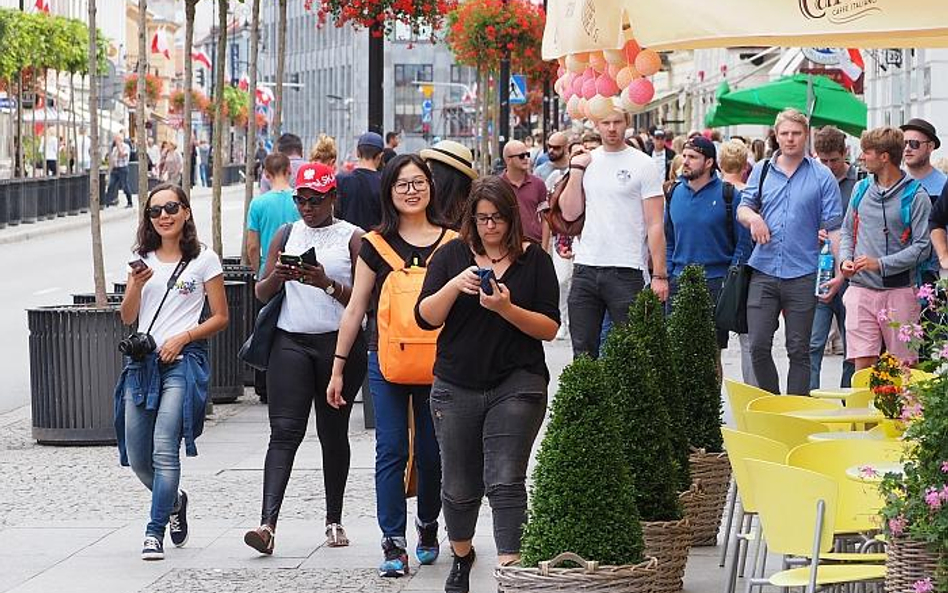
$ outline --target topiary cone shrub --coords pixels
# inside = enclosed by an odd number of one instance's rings
[[[605,565],[637,564],[642,561],[643,543],[632,479],[625,459],[616,453],[620,448],[618,419],[612,406],[601,364],[581,356],[563,371],[558,392],[552,407],[551,419],[539,451],[531,489],[531,503],[522,539],[522,566],[530,567],[568,551]]]
[[[663,304],[652,290],[648,289],[641,292],[630,311],[629,326],[636,340],[642,344],[649,359],[655,382],[667,413],[668,425],[668,436],[670,441],[677,479],[676,488],[680,491],[690,488],[691,480],[689,468],[689,457],[690,451],[688,435],[685,430],[686,418],[686,409],[676,367],[673,361],[667,333],[665,312]]]
[[[668,321],[668,331],[673,364],[678,371],[681,393],[688,394],[688,405],[684,407],[683,431],[692,447],[710,452],[719,452],[723,450],[722,436],[720,430],[722,423],[722,406],[720,382],[717,372],[718,349],[716,342],[713,312],[714,307],[707,289],[703,267],[691,264],[683,271],[678,280],[678,291],[674,303],[673,311]]]

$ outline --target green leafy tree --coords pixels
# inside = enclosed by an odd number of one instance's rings
[[[569,550],[587,559],[610,565],[634,564],[642,561],[643,545],[641,528],[635,502],[634,488],[628,466],[622,456],[616,454],[620,449],[618,422],[610,401],[608,387],[601,364],[581,356],[564,370],[560,378],[560,386],[552,408],[551,420],[539,451],[531,489],[531,505],[522,540],[522,561],[524,566],[536,566],[539,561],[547,560]]]
[[[674,521],[681,518],[681,509],[678,500],[678,470],[670,436],[669,411],[666,407],[663,395],[664,386],[660,383],[649,352],[639,337],[644,330],[627,324],[614,327],[606,343],[603,362],[616,416],[620,421],[622,449],[631,472],[635,486],[637,507],[643,521]],[[636,309],[644,307],[644,301],[653,298],[644,290],[630,310],[630,323],[634,321]]]
[[[702,266],[692,265],[685,268],[678,280],[678,291],[668,325],[668,330],[674,364],[679,373],[681,393],[687,394],[688,400],[684,416],[684,431],[691,446],[711,452],[719,452],[724,449],[720,430],[723,414],[719,379],[717,371],[718,349],[716,341],[713,313],[713,305],[706,284],[704,272]]]

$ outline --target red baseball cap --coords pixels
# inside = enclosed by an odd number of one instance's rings
[[[306,188],[324,194],[336,188],[336,178],[333,168],[321,163],[307,163],[301,166],[297,173],[296,180],[296,189]]]

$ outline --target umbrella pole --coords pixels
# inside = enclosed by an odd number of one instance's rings
[[[816,99],[814,89],[813,78],[813,74],[808,74],[807,77],[807,121],[809,122],[811,130],[813,127],[812,120],[815,109],[815,103]],[[811,133],[808,138],[808,152],[812,154],[813,140],[813,134]]]

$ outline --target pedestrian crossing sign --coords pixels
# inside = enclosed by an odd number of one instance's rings
[[[524,75],[519,74],[515,74],[511,76],[510,82],[509,101],[512,105],[524,104],[527,102],[526,93],[526,80]]]

